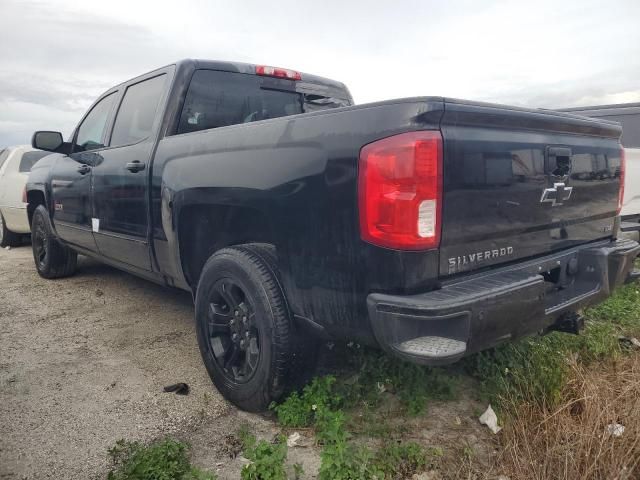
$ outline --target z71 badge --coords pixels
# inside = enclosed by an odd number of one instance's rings
[[[454,257],[448,259],[448,273],[451,274],[467,270],[473,267],[479,263],[513,255],[514,251],[513,247],[508,246],[495,249],[475,252],[460,256]]]

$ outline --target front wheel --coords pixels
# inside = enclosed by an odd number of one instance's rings
[[[272,401],[278,400],[287,389],[290,378],[290,364],[292,357],[291,337],[292,333],[291,316],[277,274],[272,265],[252,244],[219,250],[206,263],[201,274],[196,296],[196,316],[198,341],[203,360],[212,380],[223,396],[243,410],[257,412],[265,410]]]
[[[72,275],[75,271],[77,263],[77,253],[64,245],[55,237],[47,209],[43,205],[39,205],[34,212],[32,220],[32,246],[35,265],[38,272],[42,277],[49,279],[58,278]]]

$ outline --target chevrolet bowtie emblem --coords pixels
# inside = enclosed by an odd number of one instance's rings
[[[554,183],[553,188],[546,188],[543,192],[539,203],[550,203],[554,206],[562,205],[564,201],[568,201],[572,193],[572,188],[574,187],[567,186],[563,183]]]

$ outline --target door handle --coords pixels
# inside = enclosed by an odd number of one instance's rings
[[[77,168],[78,173],[84,175],[90,172],[91,171],[91,167],[85,164],[83,164]]]
[[[137,160],[136,160],[126,164],[126,169],[133,173],[135,173],[144,170],[146,167],[145,163],[143,163]]]

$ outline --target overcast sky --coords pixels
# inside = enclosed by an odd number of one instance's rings
[[[149,70],[185,57],[242,61],[286,67],[341,80],[347,84],[357,103],[420,95],[436,95],[546,108],[640,101],[640,1],[480,1],[280,0],[120,1],[69,0],[51,1],[0,0],[0,146],[29,142],[34,129],[57,129],[68,135],[93,99],[111,86]]]

